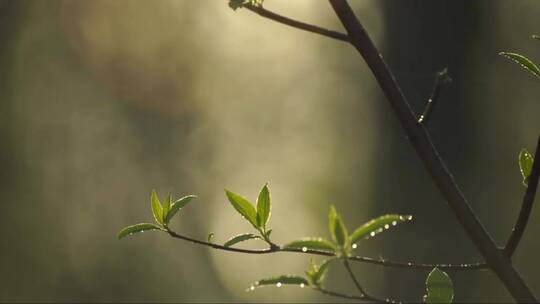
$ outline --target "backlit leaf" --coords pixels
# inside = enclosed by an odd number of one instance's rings
[[[337,212],[333,204],[330,208],[328,219],[329,223],[329,228],[332,239],[340,246],[343,248],[347,248],[351,246],[347,245],[350,244],[349,237],[347,230],[340,216]]]
[[[427,293],[424,298],[425,303],[452,303],[454,295],[453,283],[449,276],[444,272],[438,269],[439,268],[434,268],[429,274],[426,281],[426,289]]]
[[[518,64],[530,72],[535,76],[540,78],[540,70],[535,63],[534,64],[531,60],[524,56],[520,54],[507,52],[500,52],[499,55],[503,56],[509,59]]]
[[[224,243],[225,248],[226,247],[229,247],[240,242],[241,242],[253,239],[260,239],[260,237],[256,235],[249,233],[244,233],[246,234],[241,234],[233,237]]]
[[[164,225],[163,224],[163,208],[157,194],[155,190],[153,190],[151,196],[151,206],[154,217],[157,223]]]
[[[392,227],[397,225],[397,224],[412,220],[412,215],[387,214],[389,215],[384,215],[369,221],[358,228],[351,234],[350,239],[353,244],[359,240],[369,238],[374,236],[379,233]]]
[[[177,200],[171,205],[170,209],[165,218],[165,223],[169,223],[172,218],[174,217],[177,212],[188,204],[192,199],[198,197],[194,195],[187,195]]]
[[[257,216],[257,212],[253,206],[248,200],[237,194],[228,190],[225,190],[229,201],[236,210],[258,230]]]
[[[263,279],[256,282],[250,287],[250,290],[254,290],[255,288],[260,287],[271,285],[278,287],[285,285],[300,285],[300,287],[308,286],[309,283],[304,277],[295,275],[282,275],[279,276]]]
[[[271,203],[270,192],[268,188],[268,184],[266,184],[261,190],[257,199],[257,216],[258,226],[264,231],[266,230],[266,226],[271,214]]]
[[[519,165],[520,169],[523,179],[523,183],[526,187],[528,184],[528,180],[530,175],[532,171],[533,162],[534,160],[532,156],[526,149],[522,149],[519,155]]]
[[[127,236],[137,233],[153,230],[162,230],[162,228],[153,224],[149,223],[141,223],[123,228],[118,234],[118,239],[121,239]]]
[[[306,249],[328,251],[334,252],[336,249],[334,244],[329,241],[322,238],[306,238],[294,241],[287,244],[283,246],[283,249]]]

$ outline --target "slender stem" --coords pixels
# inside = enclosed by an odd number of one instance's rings
[[[383,299],[375,297],[367,293],[360,284],[355,275],[348,261],[348,257],[344,257],[346,258],[343,258],[343,263],[351,279],[363,298],[366,300],[378,303],[401,303],[388,299]]]
[[[526,228],[532,210],[537,190],[540,174],[540,136],[539,136],[534,157],[531,173],[528,180],[528,185],[522,202],[522,206],[517,220],[512,232],[505,246],[505,253],[510,257],[512,256],[518,246]]]
[[[252,254],[268,254],[280,252],[287,252],[332,257],[336,255],[332,252],[309,249],[305,250],[294,248],[283,248],[278,245],[271,246],[270,248],[264,249],[245,249],[234,247],[226,247],[222,245],[210,242],[203,241],[179,234],[167,228],[166,232],[172,237],[193,243],[199,245],[210,247],[216,249],[225,251]],[[436,267],[442,270],[471,271],[485,269],[489,267],[483,263],[461,264],[421,264],[409,262],[400,262],[388,260],[379,260],[367,257],[359,256],[352,256],[348,258],[352,261],[383,266],[386,267],[416,269],[425,269],[429,270]]]
[[[517,302],[538,302],[519,274],[513,266],[510,260],[499,248],[491,236],[484,227],[479,220],[432,143],[431,137],[423,124],[419,124],[415,115],[391,72],[363,26],[359,21],[346,0],[328,0],[349,35],[351,44],[355,47],[371,70],[406,133],[409,140],[436,185],[467,234],[490,266]]]
[[[280,15],[265,9],[261,6],[256,6],[247,4],[243,7],[263,17],[270,19],[279,23],[299,29],[305,31],[325,36],[334,39],[342,41],[349,41],[349,37],[346,34],[302,22]]]
[[[364,297],[351,295],[344,294],[328,290],[325,289],[321,287],[317,288],[314,289],[324,294],[336,297],[348,299],[359,300],[366,300]]]
[[[433,86],[431,94],[428,100],[423,113],[418,119],[418,123],[422,123],[427,124],[431,114],[438,99],[441,90],[444,85],[450,83],[452,80],[448,75],[447,67],[441,71],[437,73]]]

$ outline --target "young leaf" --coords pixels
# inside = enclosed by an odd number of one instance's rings
[[[319,250],[335,252],[336,249],[334,244],[329,241],[322,238],[306,238],[291,242],[283,246],[283,249],[300,249],[305,250],[303,249]]]
[[[532,156],[526,149],[522,149],[519,155],[519,165],[520,169],[523,179],[523,184],[528,187],[528,180],[530,175],[532,171],[532,167],[533,163],[534,160]]]
[[[257,222],[257,213],[255,209],[251,203],[246,199],[239,195],[228,190],[225,190],[229,201],[236,210],[257,229],[259,229]]]
[[[350,243],[349,236],[346,228],[340,216],[337,212],[334,206],[332,205],[329,212],[329,228],[332,238],[337,244],[343,248],[348,248]]]
[[[118,239],[121,239],[127,236],[137,233],[152,230],[161,230],[161,228],[160,227],[150,223],[141,223],[123,228],[118,234]]]
[[[310,266],[306,273],[311,284],[316,286],[320,286],[322,283],[329,265],[334,259],[327,259],[319,266],[313,263],[313,260],[311,260]]]
[[[207,242],[211,242],[214,236],[214,233],[212,232],[208,234],[207,238]]]
[[[257,199],[257,218],[258,226],[264,231],[266,230],[266,226],[271,214],[271,202],[270,193],[268,188],[268,184],[265,185],[261,190]]]
[[[172,196],[169,194],[165,201],[163,203],[163,209],[162,214],[163,212],[162,218],[164,219],[164,223],[166,224],[168,223],[166,220],[166,219],[171,208],[172,202]]]
[[[225,248],[226,247],[229,247],[240,242],[246,241],[252,239],[260,239],[260,237],[256,235],[249,233],[244,233],[246,234],[241,234],[233,237],[224,243]]]
[[[540,70],[536,64],[531,61],[531,60],[524,56],[516,53],[505,52],[501,52],[498,54],[507,58],[520,65],[527,70],[537,77],[539,77],[540,79]]]
[[[384,215],[369,221],[358,228],[351,234],[350,239],[353,244],[359,240],[364,239],[375,236],[377,234],[393,226],[395,226],[399,223],[402,223],[413,219],[411,215],[388,214],[389,215]]]
[[[177,212],[188,204],[192,199],[198,197],[194,195],[187,195],[177,200],[171,205],[170,209],[165,217],[165,222],[166,224],[170,222],[170,220],[174,217]]]
[[[151,205],[153,214],[156,221],[158,223],[162,225],[164,224],[163,219],[163,208],[157,194],[155,190],[153,190],[151,196]]]
[[[427,303],[452,303],[454,295],[453,283],[449,276],[444,272],[438,269],[439,268],[434,268],[429,274],[426,281],[426,287],[427,293],[424,297],[424,301]]]
[[[254,290],[257,287],[259,287],[271,285],[275,285],[276,287],[280,287],[283,285],[300,285],[300,287],[308,286],[309,282],[304,278],[300,276],[294,275],[280,275],[282,276],[273,277],[260,280],[254,283],[250,288],[250,290]]]

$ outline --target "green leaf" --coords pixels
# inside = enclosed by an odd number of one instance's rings
[[[527,188],[528,184],[528,180],[531,173],[534,160],[532,156],[526,149],[522,149],[520,152],[519,157],[519,165],[520,169],[523,179],[523,183]]]
[[[177,212],[188,204],[192,199],[198,197],[194,195],[187,195],[175,201],[171,206],[169,211],[165,217],[165,223],[169,223],[172,218],[174,217]]]
[[[207,242],[211,242],[215,234],[212,232],[208,234],[207,238]]]
[[[310,266],[306,272],[306,276],[307,275],[309,280],[312,285],[319,286],[321,285],[323,281],[329,265],[334,259],[332,258],[324,261],[323,262],[320,266],[318,266],[311,260]]]
[[[251,203],[246,199],[239,195],[228,190],[225,190],[229,201],[236,210],[257,229],[259,229],[257,222],[257,213],[255,209]]]
[[[329,228],[332,239],[341,247],[345,249],[349,248],[350,241],[348,233],[346,228],[340,216],[337,212],[334,206],[332,205],[329,212]]]
[[[357,242],[358,240],[370,238],[383,231],[397,225],[397,224],[412,220],[412,215],[387,214],[389,215],[384,215],[369,221],[358,228],[350,235],[351,243]]]
[[[516,53],[502,52],[498,54],[507,58],[520,65],[527,70],[537,77],[539,77],[540,79],[540,70],[535,63],[534,64],[531,60],[524,56]]]
[[[307,250],[309,249],[314,250],[318,250],[335,252],[336,248],[334,244],[329,241],[322,238],[305,238],[303,239],[294,241],[287,244],[283,246],[283,249],[298,249]]]
[[[137,233],[152,230],[162,230],[162,228],[153,224],[149,223],[141,223],[123,228],[118,234],[118,239],[121,239],[127,236]]]
[[[273,285],[277,287],[281,287],[283,285],[300,285],[300,287],[308,286],[309,283],[304,277],[295,275],[283,275],[279,276],[263,279],[256,282],[248,289],[253,290],[258,287],[268,286],[269,285]]]
[[[261,190],[257,199],[257,218],[258,226],[264,231],[266,231],[266,226],[269,220],[271,213],[271,203],[270,192],[268,188],[268,184],[265,185]]]
[[[442,271],[435,267],[429,274],[426,281],[426,287],[427,293],[424,298],[425,303],[452,303],[453,298],[454,294],[453,284],[451,279],[446,273]]]
[[[163,208],[157,194],[155,190],[153,190],[151,196],[151,206],[154,217],[157,223],[161,224],[162,225],[164,224],[163,219]]]
[[[246,234],[241,234],[233,237],[231,238],[227,241],[224,244],[225,247],[229,247],[240,242],[241,242],[253,239],[260,239],[260,236],[255,235],[250,233],[244,233]]]
[[[164,220],[164,223],[167,224],[168,222],[166,219],[171,208],[172,202],[172,196],[169,194],[165,201],[163,203],[163,214],[162,216]]]

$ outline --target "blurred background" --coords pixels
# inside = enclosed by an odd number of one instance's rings
[[[252,232],[225,200],[224,187],[254,199],[264,183],[269,181],[274,204],[270,225],[278,244],[303,236],[325,236],[328,205],[335,204],[351,230],[371,218],[387,213],[413,214],[415,220],[365,243],[356,251],[360,255],[426,263],[479,261],[479,255],[435,188],[411,148],[369,71],[353,48],[344,43],[285,27],[244,10],[232,11],[225,0],[126,0],[122,1],[100,0],[0,0],[0,194],[3,200],[0,215],[0,302],[337,302],[332,298],[297,288],[267,288],[248,293],[244,289],[260,278],[287,273],[303,274],[309,257],[283,254],[254,256],[215,251],[176,240],[159,233],[144,233],[118,242],[115,235],[123,226],[151,220],[149,196],[153,188],[163,195],[197,194],[200,198],[183,210],[171,226],[180,233],[203,239],[212,231],[219,243],[240,232]],[[432,117],[431,128],[436,145],[484,224],[500,244],[505,241],[516,218],[524,189],[517,165],[517,154],[523,146],[533,151],[540,125],[539,81],[497,55],[500,50],[517,51],[540,61],[540,44],[528,36],[540,33],[539,1],[352,0],[351,4],[379,47],[415,110],[422,112],[436,72],[447,66],[454,82],[445,89]],[[427,272],[354,265],[362,284],[373,294],[411,301],[420,301]],[[508,302],[511,298],[491,272],[453,273],[457,302]],[[338,30],[343,30],[326,0],[267,0],[264,7],[294,18]],[[533,291],[540,296],[540,277],[536,268],[540,247],[536,233],[540,228],[540,215],[536,208],[514,263]],[[355,290],[338,264],[330,270],[327,287],[347,293]],[[264,246],[256,241],[246,247]]]

